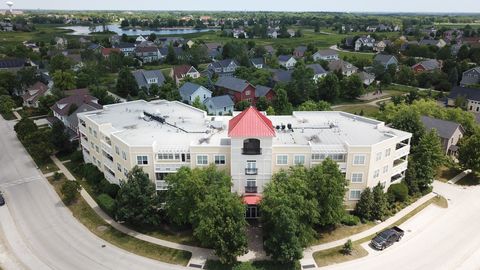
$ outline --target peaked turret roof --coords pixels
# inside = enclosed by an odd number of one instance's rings
[[[253,107],[250,107],[241,113],[236,116],[229,121],[229,129],[228,133],[229,137],[275,137],[275,132],[272,123],[268,118]]]

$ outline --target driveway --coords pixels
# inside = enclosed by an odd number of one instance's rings
[[[465,188],[459,186],[435,182],[434,191],[449,199],[449,207],[445,210],[432,205],[408,221],[400,227],[406,231],[405,237],[399,242],[383,251],[373,251],[369,246],[365,245],[370,254],[366,257],[353,261],[321,268],[322,269],[382,269],[443,269],[447,270],[460,269],[480,269],[480,233],[478,233],[480,226],[480,186]]]
[[[126,269],[185,269],[184,267],[167,264],[132,254],[116,247],[95,236],[74,218],[68,208],[66,208],[50,185],[37,169],[30,157],[17,139],[13,129],[14,123],[5,121],[1,116],[0,119],[0,187],[6,198],[8,208],[3,206],[0,213],[0,239],[5,239],[9,246],[8,253],[0,251],[0,259],[2,254],[14,254],[10,261],[20,261],[26,268],[35,270],[52,269],[64,270],[77,269]],[[9,266],[13,263],[4,263],[0,260],[4,269],[19,269]]]

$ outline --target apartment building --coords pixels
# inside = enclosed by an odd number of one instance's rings
[[[348,191],[345,196],[345,204],[351,209],[359,199],[362,191],[365,187],[372,187],[380,183],[387,189],[390,184],[400,181],[405,175],[410,147],[411,134],[384,126],[383,122],[342,112],[323,111],[319,112],[296,112],[287,116],[268,116],[252,107],[242,112],[234,112],[234,116],[209,116],[203,111],[179,102],[161,101],[148,102],[141,100],[105,106],[100,110],[79,115],[79,129],[81,136],[81,144],[85,161],[96,165],[110,182],[117,183],[136,165],[140,166],[156,184],[157,190],[164,190],[168,188],[164,180],[169,173],[173,173],[183,166],[194,168],[214,164],[232,176],[232,191],[242,195],[248,207],[247,217],[254,218],[258,215],[257,205],[265,186],[275,172],[296,165],[301,165],[309,167],[319,164],[328,157],[336,161],[349,182]]]

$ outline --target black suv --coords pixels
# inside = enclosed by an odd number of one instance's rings
[[[379,250],[382,250],[393,244],[394,242],[398,242],[403,237],[404,233],[404,231],[398,227],[395,226],[395,227],[385,230],[378,234],[372,239],[371,244],[373,247]]]

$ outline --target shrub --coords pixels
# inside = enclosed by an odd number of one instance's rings
[[[101,209],[102,208],[107,214],[112,215],[114,215],[113,214],[115,210],[115,200],[110,196],[108,194],[102,193],[97,198],[97,202]]]
[[[353,248],[353,244],[351,240],[349,238],[345,243],[342,248],[342,253],[345,255],[351,255]]]
[[[60,180],[62,175],[62,174],[58,172],[54,172],[53,176],[53,180],[56,181]]]
[[[348,226],[353,226],[358,224],[359,222],[360,224],[360,218],[356,216],[349,214],[345,214],[342,218],[341,223]]]
[[[71,156],[70,158],[71,162],[77,164],[82,162],[83,160],[83,155],[81,151],[75,151]]]
[[[389,197],[389,199],[393,201],[394,202],[404,202],[407,200],[408,196],[408,188],[406,184],[402,183],[398,183],[396,184],[392,184],[388,189],[387,193]]]
[[[63,195],[64,199],[64,202],[67,204],[71,204],[78,196],[79,192],[81,188],[78,182],[74,181],[66,181],[61,187],[61,191]]]
[[[95,188],[97,193],[104,193],[109,195],[110,197],[115,198],[116,198],[118,191],[120,188],[118,185],[110,183],[109,181],[104,178],[102,176],[102,178],[98,183]]]

